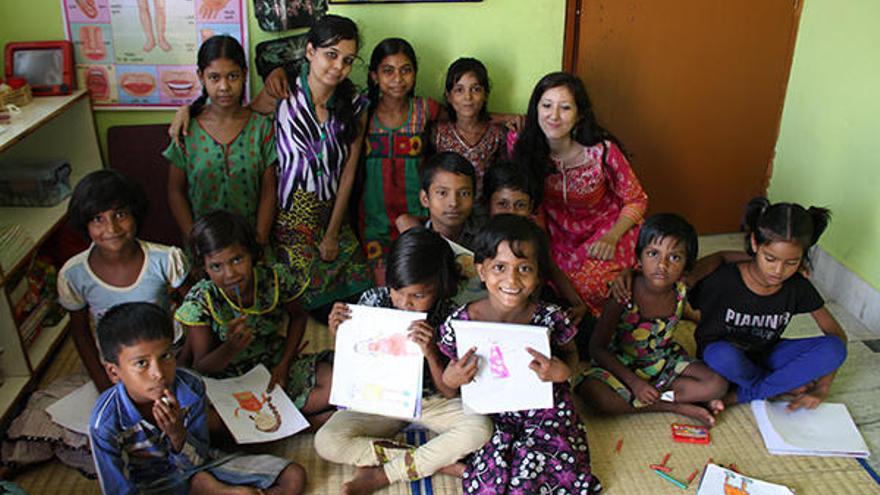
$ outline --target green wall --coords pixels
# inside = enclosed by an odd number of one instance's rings
[[[419,58],[420,68],[416,94],[442,99],[445,68],[458,56],[474,56],[486,63],[493,85],[489,109],[496,111],[524,113],[532,85],[544,74],[561,68],[565,0],[485,0],[479,3],[446,3],[351,5],[331,5],[330,12],[350,17],[358,23],[364,43],[360,54],[366,62],[374,45],[383,38],[394,36],[403,37],[412,43]],[[64,38],[64,32],[59,0],[0,0],[0,45],[6,42]],[[162,123],[169,121],[172,113],[153,111],[98,111],[96,117],[102,148],[106,156],[106,129],[116,125]],[[251,15],[249,27],[251,51],[258,42],[279,37],[273,33],[262,32]],[[355,71],[351,78],[359,85],[365,85],[365,67]],[[252,88],[257,90],[260,85],[258,81]],[[251,0],[247,0],[248,8],[252,7]]]
[[[880,3],[875,0],[807,0],[804,5],[784,109],[769,193],[772,201],[794,201],[806,205],[826,206],[832,210],[833,217],[829,228],[819,242],[823,248],[873,287],[880,289],[880,203],[877,199],[880,192],[880,67],[876,48],[880,47],[880,32],[876,28],[876,20],[880,18]]]

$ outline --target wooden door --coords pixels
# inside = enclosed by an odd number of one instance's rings
[[[584,80],[600,122],[616,135],[628,150],[634,168],[650,197],[650,212],[670,211],[685,215],[701,233],[736,232],[744,205],[752,196],[765,194],[772,165],[801,8],[800,0],[568,0],[566,35],[565,66]]]

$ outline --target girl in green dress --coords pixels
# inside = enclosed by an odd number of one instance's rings
[[[171,211],[184,236],[188,235],[195,221],[214,208],[221,208],[242,215],[256,230],[257,240],[262,247],[267,244],[275,213],[275,197],[277,157],[273,125],[270,118],[242,105],[247,72],[244,50],[236,39],[226,35],[212,36],[202,44],[198,54],[198,74],[203,86],[202,94],[189,108],[189,135],[172,142],[163,154],[172,164],[169,171],[168,196]]]
[[[223,378],[242,375],[260,363],[271,368],[270,391],[276,384],[283,387],[297,407],[316,428],[333,413],[329,401],[332,370],[332,352],[303,355],[301,343],[308,316],[297,301],[310,283],[303,270],[293,270],[287,265],[278,264],[270,265],[255,263],[261,254],[251,226],[239,215],[224,211],[215,211],[204,216],[196,222],[191,233],[192,249],[195,257],[202,261],[208,277],[194,285],[174,315],[185,326],[193,355],[192,368],[210,377]],[[287,325],[279,334],[286,315]]]

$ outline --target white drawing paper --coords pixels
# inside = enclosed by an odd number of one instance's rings
[[[337,331],[330,403],[358,411],[387,416],[411,419],[420,417],[424,357],[420,347],[408,338],[409,328],[413,321],[426,319],[425,313],[355,305],[349,305],[352,317],[340,325]]]
[[[697,495],[794,495],[794,491],[787,487],[751,478],[713,464],[708,464],[701,479]]]
[[[869,454],[868,448],[844,404],[834,403],[823,403],[813,410],[803,408],[796,411],[787,411],[787,402],[752,401],[751,406],[766,446],[770,454],[785,455],[799,455],[866,458]]]
[[[85,435],[89,435],[89,422],[91,412],[100,395],[92,380],[83,385],[54,403],[45,409],[46,413],[51,417],[52,421],[65,428]]]
[[[465,406],[475,412],[482,414],[549,408],[553,406],[552,383],[541,381],[529,365],[534,358],[525,350],[528,346],[550,358],[551,352],[547,327],[476,321],[452,320],[451,324],[456,336],[458,356],[460,357],[474,346],[478,357],[478,371],[473,381],[461,387],[462,400]]]
[[[204,378],[208,398],[235,439],[240,444],[267,442],[291,436],[305,429],[310,425],[280,386],[275,386],[271,393],[265,393],[272,375],[264,365],[258,365],[242,376],[219,380]]]

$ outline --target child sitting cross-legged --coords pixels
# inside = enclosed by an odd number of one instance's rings
[[[320,456],[331,461],[358,466],[355,477],[343,485],[342,493],[348,495],[369,493],[397,481],[411,481],[440,472],[461,476],[465,466],[457,462],[460,458],[482,446],[492,434],[492,422],[485,416],[464,413],[461,400],[455,391],[444,385],[441,377],[448,361],[436,345],[436,329],[453,309],[450,299],[456,292],[458,275],[451,248],[438,234],[422,227],[415,227],[403,233],[392,243],[387,266],[387,286],[368,290],[360,297],[359,304],[427,313],[427,320],[415,321],[410,327],[409,338],[420,346],[425,356],[423,397],[421,417],[413,422],[438,434],[419,448],[393,442],[391,438],[407,425],[405,420],[346,410],[336,412],[315,436],[315,448]],[[346,304],[336,302],[329,316],[329,328],[334,334],[340,324],[351,316]]]
[[[686,220],[675,214],[657,214],[649,217],[642,226],[638,236],[636,251],[641,270],[632,280],[632,303],[626,306],[610,297],[590,339],[589,350],[596,367],[589,369],[574,389],[601,413],[622,414],[640,412],[672,412],[688,416],[713,427],[718,413],[724,408],[721,399],[727,390],[727,381],[704,364],[693,360],[674,339],[674,333],[687,307],[687,286],[683,277],[693,266],[696,260],[698,243],[696,231]],[[661,393],[672,391],[672,400],[661,400]]]
[[[102,493],[118,495],[140,493],[182,494],[280,494],[301,493],[307,477],[302,467],[290,461],[269,455],[231,456],[209,449],[205,388],[204,382],[194,373],[185,369],[177,369],[175,357],[171,350],[173,328],[171,316],[154,304],[137,302],[117,305],[107,312],[97,327],[98,341],[107,373],[117,383],[102,394],[93,409],[88,428]]]

